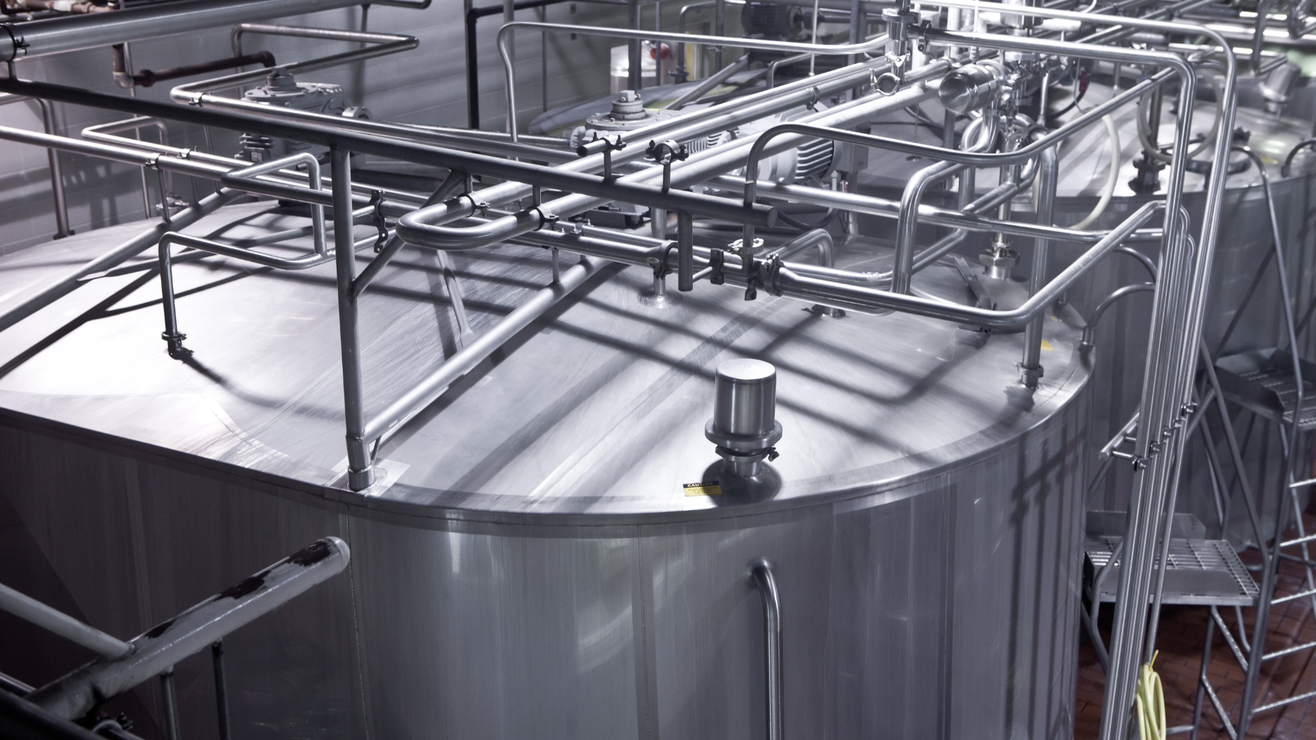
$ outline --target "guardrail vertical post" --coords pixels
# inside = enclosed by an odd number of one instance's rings
[[[1053,217],[1056,187],[1058,179],[1058,155],[1055,146],[1044,150],[1040,156],[1038,180],[1034,184],[1037,194],[1036,220],[1039,225],[1050,226]],[[1047,311],[1043,310],[1034,315],[1026,326],[1024,354],[1020,366],[1022,384],[1030,390],[1036,389],[1044,371],[1040,359],[1042,332]],[[1040,290],[1047,282],[1048,257],[1049,245],[1047,239],[1039,237],[1035,241],[1029,287],[1030,294]]]
[[[211,648],[217,707],[218,729],[220,740],[230,740],[229,710],[223,659],[224,650],[223,641],[219,640],[212,644]]]
[[[365,420],[357,303],[352,287],[355,276],[355,256],[353,228],[350,152],[334,145],[331,149],[333,218],[335,231],[335,259],[337,270],[338,304],[344,392],[344,408],[348,462],[348,486],[355,491],[364,490],[374,483],[374,473],[367,442],[364,438]]]
[[[176,695],[173,679],[174,671],[172,666],[160,674],[161,685],[165,708],[166,731],[169,740],[180,740]]]

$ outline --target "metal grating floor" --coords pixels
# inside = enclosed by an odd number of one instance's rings
[[[1278,368],[1268,368],[1240,374],[1240,377],[1257,385],[1275,394],[1279,399],[1284,409],[1283,419],[1286,424],[1292,424],[1297,397],[1297,385],[1292,374]],[[1298,426],[1304,430],[1316,428],[1316,387],[1309,382],[1304,382],[1303,402]]]
[[[1162,611],[1157,643],[1159,656],[1155,667],[1163,682],[1169,726],[1190,725],[1205,632],[1206,609],[1186,605],[1165,607]],[[1084,639],[1079,651],[1079,670],[1074,732],[1074,740],[1094,740],[1098,735],[1105,676],[1090,642]],[[1316,651],[1306,651],[1263,664],[1257,695],[1261,703],[1308,690],[1316,680]],[[1308,700],[1258,715],[1248,730],[1247,740],[1316,740],[1316,700]],[[1316,640],[1316,622],[1309,613],[1311,606],[1306,598],[1278,605],[1267,631],[1267,647],[1272,650]],[[1217,630],[1207,672],[1229,711],[1236,712],[1243,685],[1243,674]],[[1277,594],[1295,593],[1305,588],[1302,568],[1294,562],[1280,564]],[[1198,731],[1201,740],[1228,740],[1227,734],[1209,711]],[[1109,640],[1112,610],[1104,608],[1099,626],[1104,637]],[[1316,514],[1308,513],[1303,516],[1307,531],[1316,531]],[[1244,551],[1241,561],[1251,563],[1258,560],[1256,551]],[[1243,608],[1244,624],[1251,629],[1253,609]],[[1221,613],[1232,626],[1236,620],[1233,608]]]
[[[1163,604],[1234,606],[1251,606],[1258,593],[1258,586],[1227,541],[1219,540],[1174,538],[1170,541],[1163,599]],[[1085,544],[1088,568],[1099,569],[1107,564],[1122,538],[1114,536],[1088,537]],[[1102,602],[1114,602],[1118,579],[1119,563],[1117,562],[1101,583],[1098,596]]]

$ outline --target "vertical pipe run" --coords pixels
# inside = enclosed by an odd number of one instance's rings
[[[335,254],[344,394],[344,407],[348,461],[348,484],[352,491],[362,491],[374,483],[374,473],[367,443],[364,437],[365,417],[358,323],[358,309],[352,286],[355,277],[350,152],[336,146],[331,148],[333,218],[335,231]]]
[[[752,582],[762,597],[765,626],[765,648],[768,740],[783,740],[782,701],[784,686],[782,664],[782,636],[780,600],[770,563],[765,559],[759,559],[753,566],[751,574]]]
[[[1038,179],[1034,182],[1034,190],[1037,194],[1036,221],[1039,225],[1051,226],[1053,218],[1056,186],[1058,179],[1058,156],[1056,147],[1049,147],[1040,154]],[[1026,325],[1023,359],[1021,365],[1021,383],[1031,391],[1037,388],[1039,379],[1043,376],[1043,368],[1040,362],[1042,334],[1046,312],[1039,312]],[[1032,295],[1046,284],[1049,241],[1039,237],[1035,242],[1029,290]]]
[[[725,35],[725,0],[714,0],[715,17],[714,24],[714,35],[719,36]],[[723,46],[718,46],[714,48],[714,68],[719,69],[723,68]]]
[[[936,183],[965,170],[967,166],[948,162],[939,162],[916,172],[907,183],[902,195],[898,220],[891,292],[909,294],[913,269],[918,207],[927,189]]]
[[[466,63],[467,91],[468,127],[473,130],[478,130],[480,126],[479,103],[478,99],[479,95],[478,57],[476,33],[478,17],[474,11],[473,0],[464,0],[465,41]]]
[[[58,239],[69,235],[73,232],[69,227],[66,198],[63,184],[62,169],[59,157],[59,151],[53,148],[47,149],[49,169],[53,195],[57,230],[54,238]],[[43,99],[35,99],[40,109],[45,133],[54,136],[56,126],[51,105]]]
[[[643,85],[642,70],[642,42],[638,39],[630,39],[628,43],[628,88],[635,91],[639,91]],[[642,30],[639,0],[629,0],[628,7],[628,27],[635,30]]]
[[[174,673],[172,666],[160,675],[165,709],[166,731],[169,740],[180,740],[176,697],[173,679]]]
[[[217,707],[219,740],[230,740],[229,711],[225,675],[223,661],[223,640],[214,643],[211,647]]]
[[[691,214],[681,211],[678,215],[678,291],[689,292],[693,290],[694,276],[693,231],[693,218]]]

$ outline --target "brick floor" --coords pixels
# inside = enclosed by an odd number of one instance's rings
[[[1208,612],[1204,607],[1163,607],[1158,634],[1159,655],[1156,667],[1162,679],[1169,726],[1191,724]],[[1316,650],[1306,650],[1263,665],[1258,688],[1258,703],[1316,690]],[[1088,740],[1098,736],[1105,677],[1091,644],[1085,639],[1080,649],[1078,691],[1075,714],[1075,740]],[[1247,735],[1248,740],[1316,740],[1316,701],[1309,699],[1255,716]],[[1267,636],[1267,649],[1272,651],[1295,644],[1316,641],[1316,624],[1309,599],[1298,599],[1273,608]],[[1244,675],[1217,629],[1207,673],[1225,708],[1236,713],[1241,697]],[[1304,570],[1296,563],[1283,562],[1277,584],[1277,593],[1284,594],[1306,590]],[[1203,719],[1198,733],[1201,739],[1229,738],[1208,702],[1204,700]],[[1103,636],[1108,642],[1112,609],[1104,604],[1100,626]],[[1232,608],[1221,611],[1226,623],[1236,630],[1236,617]],[[1303,515],[1307,532],[1316,531],[1316,514]],[[1244,626],[1250,638],[1252,627],[1252,609],[1244,609]],[[1258,553],[1251,551],[1240,554],[1245,563],[1260,562]]]

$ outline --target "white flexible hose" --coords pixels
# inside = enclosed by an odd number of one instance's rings
[[[1077,230],[1084,230],[1097,221],[1107,208],[1112,199],[1117,183],[1121,161],[1121,144],[1119,139],[1118,130],[1111,116],[1107,114],[1102,120],[1107,131],[1110,148],[1110,160],[1108,174],[1104,190],[1099,200],[1091,212],[1083,219],[1069,228]]]
[[[1150,128],[1147,114],[1150,109],[1150,103],[1153,93],[1149,91],[1144,93],[1139,102],[1136,115],[1138,136],[1146,154],[1163,163],[1171,162],[1171,157],[1160,152],[1157,147],[1150,142]],[[1219,130],[1222,106],[1224,96],[1222,83],[1216,75],[1210,75],[1209,79],[1216,96],[1216,109],[1211,128],[1198,146],[1187,154],[1188,158],[1192,159],[1202,152],[1213,143]]]
[[[1135,712],[1138,723],[1140,740],[1166,740],[1167,724],[1162,682],[1159,676],[1152,667],[1156,656],[1154,655],[1151,661],[1140,667],[1135,696]]]

